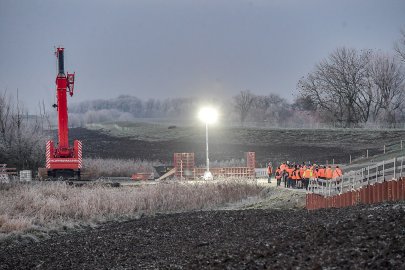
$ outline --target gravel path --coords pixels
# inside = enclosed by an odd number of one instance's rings
[[[252,210],[195,212],[153,216],[125,222],[104,224],[95,229],[72,232],[35,243],[13,246],[0,245],[0,269],[191,269],[284,269],[405,269],[405,203],[401,204],[383,204],[372,206],[360,206],[342,209],[330,209],[311,212],[304,210]]]

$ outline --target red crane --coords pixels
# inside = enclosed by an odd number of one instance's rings
[[[80,171],[82,167],[82,143],[78,140],[74,140],[73,147],[70,148],[68,136],[68,119],[67,96],[67,92],[69,92],[70,96],[73,96],[75,73],[70,74],[64,71],[64,48],[58,47],[55,52],[58,63],[58,73],[56,79],[56,91],[57,103],[52,106],[57,109],[58,117],[58,144],[56,148],[53,141],[47,141],[46,148],[46,165],[48,177],[55,178],[75,178],[80,179]]]

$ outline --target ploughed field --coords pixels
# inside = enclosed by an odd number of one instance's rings
[[[403,269],[405,262],[405,203],[400,204],[382,204],[370,206],[361,206],[339,209],[331,209],[309,212],[303,209],[293,210],[257,210],[209,211],[159,215],[118,223],[107,223],[96,228],[70,232],[35,243],[13,245],[0,243],[0,269],[175,269],[278,269],[282,268],[325,269]]]
[[[278,162],[287,160],[293,162],[311,161],[320,164],[331,163],[334,158],[336,163],[348,163],[350,154],[353,159],[366,155],[366,150],[369,149],[369,155],[383,153],[384,143],[387,147],[387,151],[399,151],[401,139],[405,138],[405,130],[376,130],[354,129],[269,129],[247,128],[236,128],[213,126],[209,129],[210,151],[210,160],[227,160],[244,158],[244,152],[251,151],[256,152],[256,161],[263,166],[269,161]],[[141,123],[116,123],[112,124],[95,125],[88,128],[70,128],[70,137],[83,140],[84,157],[121,158],[160,160],[164,162],[172,162],[173,152],[195,152],[196,164],[205,164],[205,127],[200,126],[190,127],[176,127],[172,126]]]

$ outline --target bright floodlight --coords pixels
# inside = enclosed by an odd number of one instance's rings
[[[205,107],[200,110],[198,115],[199,119],[205,123],[210,124],[212,124],[216,122],[218,118],[218,112],[213,108],[209,107]]]

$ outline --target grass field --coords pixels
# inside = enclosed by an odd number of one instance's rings
[[[244,157],[244,152],[254,151],[259,165],[271,161],[277,164],[287,160],[295,162],[310,161],[322,164],[333,160],[337,163],[348,163],[351,155],[353,159],[365,157],[368,149],[370,156],[382,153],[386,144],[386,152],[400,151],[400,141],[405,138],[405,130],[368,129],[272,129],[223,127],[218,125],[214,125],[209,128],[210,148],[210,160],[224,160],[239,159]],[[197,163],[204,163],[205,157],[205,129],[203,125],[177,127],[173,128],[163,124],[155,124],[122,122],[118,123],[92,125],[85,129],[73,129],[71,133],[84,140],[84,153],[90,156],[136,158],[152,160],[160,160],[170,162],[174,152],[195,152]]]

